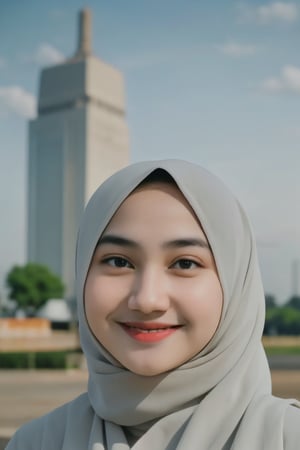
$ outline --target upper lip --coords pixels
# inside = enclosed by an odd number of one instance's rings
[[[173,324],[157,322],[120,322],[121,325],[124,325],[130,327],[136,328],[149,330],[154,329],[159,329],[172,328],[182,326],[179,324]]]

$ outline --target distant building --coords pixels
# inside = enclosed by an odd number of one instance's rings
[[[66,297],[74,296],[74,265],[76,238],[79,221],[85,204],[97,186],[112,173],[128,163],[129,155],[129,140],[125,114],[124,86],[121,73],[92,54],[91,47],[91,18],[89,10],[83,10],[79,17],[79,39],[78,48],[74,56],[62,64],[44,69],[41,74],[38,104],[38,117],[30,122],[29,127],[28,254],[29,261],[45,264],[57,274],[61,276],[67,288]]]

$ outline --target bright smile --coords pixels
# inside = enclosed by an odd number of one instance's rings
[[[151,343],[160,341],[168,337],[179,329],[182,325],[174,325],[158,323],[150,323],[144,322],[143,323],[137,322],[129,322],[123,323],[119,323],[125,332],[131,337],[136,340],[140,342]]]

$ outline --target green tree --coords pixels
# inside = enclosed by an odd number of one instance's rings
[[[270,335],[274,334],[285,335],[300,335],[300,311],[295,308],[288,306],[281,306],[283,307],[268,308],[266,314],[266,319],[265,323],[264,334]]]
[[[279,334],[292,335],[299,335],[300,333],[300,311],[295,308],[288,306],[283,306],[280,310],[278,332],[279,330]]]
[[[287,306],[300,310],[300,296],[296,295],[295,295],[291,297],[286,304]]]
[[[20,308],[24,309],[28,315],[34,314],[38,308],[42,306],[51,298],[61,298],[64,294],[64,286],[60,278],[56,275],[52,273],[48,267],[34,263],[29,263],[23,266],[14,266],[7,275],[6,282],[9,292],[9,298],[15,301]]]
[[[269,308],[275,308],[277,306],[275,296],[271,294],[267,294],[266,292],[265,297],[266,306],[267,310]]]
[[[280,308],[278,307],[267,307],[266,311],[266,315],[264,329],[264,334],[267,335],[276,335],[279,333],[280,315]]]

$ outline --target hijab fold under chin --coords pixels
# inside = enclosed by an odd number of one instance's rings
[[[126,450],[130,448],[137,450],[188,450],[203,449],[216,450],[232,448],[236,450],[283,450],[283,418],[290,401],[277,399],[271,396],[270,373],[261,341],[264,322],[264,297],[253,234],[243,209],[221,181],[203,169],[193,164],[177,160],[139,162],[126,168],[109,178],[95,193],[87,206],[80,228],[77,248],[76,269],[78,308],[81,343],[87,360],[90,375],[88,387],[89,400],[94,412],[94,418],[88,450]],[[111,218],[124,199],[137,187],[140,182],[157,169],[162,169],[171,175],[192,207],[200,222],[212,249],[224,295],[224,306],[218,330],[208,346],[195,357],[174,371],[154,377],[145,377],[134,374],[124,368],[96,341],[89,328],[84,311],[83,293],[85,280],[96,243]]]

